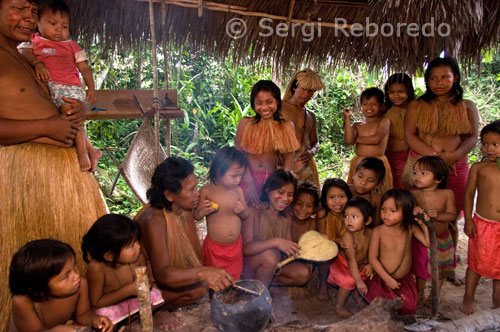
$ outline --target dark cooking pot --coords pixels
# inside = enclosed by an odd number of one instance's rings
[[[266,327],[270,319],[272,311],[272,300],[268,290],[263,283],[257,280],[240,280],[236,282],[239,286],[255,291],[261,295],[259,296],[249,294],[231,287],[215,293],[211,300],[211,315],[214,325],[219,331],[226,332],[260,332]]]

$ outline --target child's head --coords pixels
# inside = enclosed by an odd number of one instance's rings
[[[481,143],[481,150],[486,157],[491,161],[495,161],[500,155],[500,120],[496,120],[484,126],[480,133]]]
[[[247,160],[243,153],[233,147],[222,147],[216,154],[212,162],[209,172],[209,178],[211,182],[218,182],[227,187],[235,187],[239,185],[247,166]]]
[[[275,121],[282,122],[281,107],[282,103],[281,98],[281,93],[279,88],[276,84],[269,80],[259,80],[252,88],[250,97],[251,107],[256,113],[255,117],[257,122],[263,119],[274,119]]]
[[[384,224],[388,226],[401,225],[407,230],[413,222],[413,209],[415,205],[415,199],[410,191],[402,189],[390,189],[382,196],[380,204],[381,208],[381,219]]]
[[[344,210],[346,204],[348,200],[352,198],[352,194],[347,184],[344,180],[337,178],[330,178],[325,181],[322,188],[321,203],[324,209],[328,211],[332,212],[336,214],[342,214]]]
[[[413,172],[413,177],[416,188],[427,188],[431,187],[436,184],[438,189],[446,189],[448,180],[449,170],[448,166],[441,157],[431,156],[423,156],[416,161],[414,165]]]
[[[292,212],[297,219],[302,221],[310,218],[316,211],[319,204],[320,197],[318,187],[313,183],[309,181],[305,181],[298,184],[297,190],[295,192],[295,196],[293,204],[293,208]]]
[[[165,208],[171,212],[173,203],[177,203],[182,208],[188,210],[195,209],[198,203],[199,195],[197,188],[197,179],[194,173],[194,167],[188,160],[178,157],[169,157],[159,165],[156,168],[151,180],[151,186],[147,192],[147,198],[152,207],[159,209]]]
[[[437,97],[449,94],[451,98],[451,102],[455,104],[459,102],[463,99],[463,90],[460,84],[460,73],[457,61],[452,57],[445,57],[443,58],[437,57],[429,63],[424,75],[426,87],[426,93],[420,98],[425,101],[429,102]]]
[[[269,204],[273,208],[277,210],[283,215],[286,208],[291,205],[297,185],[297,179],[290,171],[283,169],[278,169],[271,174],[266,181],[263,187],[261,197],[261,201]]]
[[[345,206],[344,215],[344,219],[347,229],[352,232],[356,232],[361,230],[370,225],[371,225],[373,218],[373,208],[370,202],[365,199],[361,197],[354,197],[349,200]]]
[[[307,68],[294,74],[291,79],[287,87],[284,95],[283,100],[288,100],[295,96],[299,98],[301,103],[306,104],[313,96],[315,92],[321,90],[325,88],[320,76],[309,68]]]
[[[388,110],[393,104],[397,106],[402,106],[407,102],[411,101],[415,99],[415,94],[411,79],[407,74],[403,73],[397,73],[390,76],[385,84],[384,88],[385,96],[385,105]]]
[[[81,246],[83,258],[88,264],[90,258],[99,262],[107,263],[114,267],[117,264],[127,264],[136,262],[140,253],[140,246],[138,242],[140,239],[140,232],[139,225],[126,216],[117,214],[108,214],[99,218],[91,227],[83,237]]]
[[[357,166],[353,178],[353,182],[356,192],[362,195],[369,193],[382,181],[385,175],[386,170],[384,165],[382,161],[377,158],[372,157],[368,157],[360,161]]]
[[[78,291],[80,284],[80,276],[75,263],[75,252],[68,244],[52,239],[41,239],[32,241],[27,243],[14,254],[10,265],[9,280],[9,284],[12,295],[24,295],[29,297],[32,301],[39,302],[47,299],[52,296],[57,297],[64,297],[72,295]]]
[[[51,0],[47,1],[42,1],[39,7],[39,16],[38,29],[42,37],[46,38],[53,41],[64,41],[68,39],[69,33],[70,10],[67,4],[61,0]]]
[[[384,95],[383,91],[377,88],[373,87],[367,89],[362,92],[360,98],[362,109],[363,114],[368,117],[379,116],[383,114],[385,109],[384,102]]]

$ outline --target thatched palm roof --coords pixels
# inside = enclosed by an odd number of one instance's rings
[[[167,3],[165,29],[162,29],[161,0],[155,0],[155,17],[158,42],[164,37],[176,44],[189,43],[192,50],[204,49],[219,57],[233,56],[238,59],[242,58],[263,59],[285,68],[292,62],[313,65],[329,63],[340,65],[363,62],[378,68],[388,66],[392,70],[405,70],[412,73],[421,68],[423,62],[440,54],[443,50],[463,61],[476,61],[482,49],[490,47],[498,48],[500,38],[500,0],[350,0],[259,0],[255,1],[239,0],[163,0]],[[99,36],[100,46],[106,49],[115,47],[130,48],[149,41],[149,5],[147,0],[67,0],[72,8],[72,30],[88,41],[95,36]],[[349,24],[360,23],[366,26],[367,20],[381,27],[385,23],[391,23],[395,30],[391,37],[382,35],[354,37],[348,27],[343,30],[350,34],[347,38],[342,31],[331,27],[335,23],[344,23],[338,19],[342,18]],[[281,37],[275,34],[270,37],[259,36],[267,31],[286,21],[290,22],[321,22],[321,37],[317,27],[313,40],[307,42],[309,29],[302,35],[302,25],[295,28],[295,36]],[[238,39],[231,38],[226,32],[226,23],[233,18],[241,18],[247,25],[246,35]],[[415,23],[410,33],[419,33],[416,37],[409,36],[407,28],[400,23]],[[259,20],[264,17],[273,17],[272,24],[266,21],[262,23],[266,28],[259,27]],[[438,27],[441,22],[450,26],[449,36],[445,25],[441,27],[442,37],[438,33]],[[433,37],[423,35],[429,33],[431,26],[436,30]],[[386,35],[391,32],[386,25]],[[427,30],[421,31],[427,22]]]

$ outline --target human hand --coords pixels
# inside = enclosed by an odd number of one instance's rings
[[[275,238],[276,243],[275,246],[278,249],[289,257],[292,256],[297,256],[300,252],[301,248],[298,244],[288,240],[281,238]]]
[[[350,249],[351,247],[345,244],[344,240],[343,239],[342,237],[339,242],[340,247],[343,249]],[[354,249],[356,249],[356,244],[354,241],[352,247]]]
[[[92,328],[100,330],[104,332],[112,331],[113,327],[113,325],[111,321],[107,317],[94,314],[92,320]]]
[[[238,200],[235,205],[233,212],[239,216],[242,214],[244,215],[247,214],[248,210],[248,209],[244,203]]]
[[[65,108],[64,113],[66,115],[66,119],[77,124],[77,125],[82,126],[86,117],[87,109],[86,105],[82,102],[76,99],[65,97],[61,98],[68,104],[69,104],[69,107]]]
[[[216,292],[225,289],[230,286],[236,284],[232,276],[223,269],[216,268],[212,267],[204,267],[199,273],[200,280],[205,282],[209,288]]]
[[[59,114],[49,118],[45,120],[45,126],[46,131],[45,135],[50,138],[67,144],[73,144],[76,134],[79,128],[79,126],[74,123],[67,120],[63,114]]]
[[[374,271],[371,265],[369,264],[367,264],[363,269],[365,276],[371,280],[372,279],[374,275]]]
[[[428,208],[426,212],[428,216],[435,219],[440,219],[438,218],[439,214],[435,208],[431,206],[431,207]]]
[[[450,166],[456,162],[458,158],[457,158],[453,152],[441,152],[439,155],[445,162],[448,166]]]
[[[357,282],[356,281],[356,286],[361,295],[365,296],[368,290],[368,289],[365,283],[361,280]]]
[[[464,227],[464,232],[469,238],[473,238],[475,237],[477,233],[475,225],[473,221],[467,221],[466,219]]]
[[[395,279],[391,277],[389,281],[387,282],[386,283],[389,288],[394,290],[395,289],[399,289],[399,288],[401,284],[395,280]]]
[[[198,205],[198,210],[200,214],[201,212],[201,218],[205,216],[207,216],[217,211],[216,206],[214,206],[214,202],[213,202],[209,200],[205,200]]]
[[[94,104],[96,101],[96,93],[94,89],[87,89],[86,92],[86,96],[88,100],[91,104]]]
[[[304,164],[307,164],[313,156],[313,154],[308,150],[307,150],[297,158],[298,161]]]
[[[34,67],[36,75],[37,78],[44,81],[49,81],[51,80],[51,76],[50,72],[46,66],[43,62],[40,61],[35,63]]]
[[[351,116],[351,111],[348,109],[344,109],[343,111],[343,115],[346,120],[350,120]]]

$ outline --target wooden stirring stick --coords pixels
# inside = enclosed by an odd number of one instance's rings
[[[238,290],[251,294],[257,296],[261,296],[261,294],[257,292],[244,287],[240,286],[236,284],[237,285],[231,286]]]

